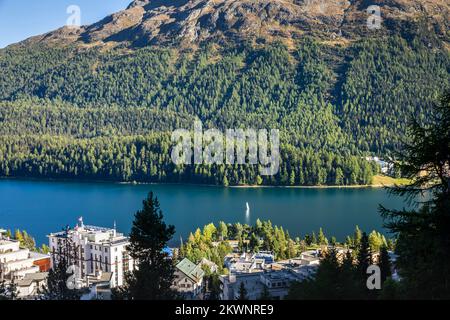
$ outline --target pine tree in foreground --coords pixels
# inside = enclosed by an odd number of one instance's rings
[[[77,256],[78,249],[67,236],[65,239],[64,245],[58,248],[56,252],[52,254],[53,265],[51,270],[49,272],[47,279],[47,285],[43,289],[38,291],[39,298],[42,300],[80,300],[82,293],[77,287],[75,271],[76,270],[70,271],[70,266],[74,264],[78,261],[78,254]]]
[[[380,251],[379,268],[380,266],[381,276],[381,283],[384,284],[386,280],[392,276],[391,265],[389,254],[386,246],[383,246]]]
[[[367,278],[367,270],[370,265],[372,265],[372,254],[369,242],[369,238],[365,232],[363,232],[358,252],[357,258],[358,266],[358,270],[362,279],[365,281]]]
[[[434,105],[431,116],[428,123],[424,125],[414,119],[409,130],[410,142],[406,144],[399,155],[400,161],[397,165],[404,176],[412,180],[411,184],[389,188],[391,193],[406,197],[416,208],[411,210],[390,210],[381,206],[380,211],[386,222],[386,227],[393,233],[398,235],[396,247],[397,260],[396,267],[401,279],[400,285],[403,292],[399,294],[402,298],[423,299],[450,299],[450,229],[450,90],[443,97],[440,103]]]
[[[163,250],[167,245],[168,241],[171,240],[175,232],[175,228],[171,225],[167,226],[163,220],[163,216],[158,199],[150,192],[147,198],[143,202],[143,208],[135,214],[135,217],[130,235],[130,244],[128,248],[130,255],[134,260],[136,264],[134,270],[126,275],[126,284],[121,288],[117,290],[113,293],[113,297],[117,299],[144,300],[156,300],[173,299],[176,295],[171,288],[174,275],[174,266],[173,262]]]
[[[271,296],[267,286],[265,285],[264,284],[263,289],[259,298],[259,300],[268,301],[266,300],[271,300],[272,298],[272,296]]]

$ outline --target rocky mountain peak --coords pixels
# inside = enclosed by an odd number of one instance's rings
[[[423,19],[447,40],[449,25],[448,19],[450,3],[446,0],[275,0],[175,0],[171,1],[157,0],[135,0],[124,10],[113,14],[94,24],[76,29],[63,28],[40,37],[34,38],[40,41],[69,42],[78,42],[92,45],[109,43],[114,44],[125,42],[137,46],[173,44],[183,43],[196,44],[208,41],[231,41],[247,39],[294,41],[307,33],[331,39],[355,39],[368,33],[367,23],[370,13],[366,10],[372,5],[380,6],[384,26],[377,32],[386,33],[407,21]]]

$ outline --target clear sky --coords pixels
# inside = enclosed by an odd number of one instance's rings
[[[67,20],[71,16],[67,12],[67,8],[72,5],[76,5],[80,8],[81,14],[81,24],[84,25],[95,22],[103,18],[107,15],[118,11],[127,7],[133,0],[0,0],[0,48],[25,39],[31,36],[38,35],[56,29],[65,25]]]

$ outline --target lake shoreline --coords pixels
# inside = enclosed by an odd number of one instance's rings
[[[174,182],[143,182],[102,180],[96,179],[81,179],[47,178],[25,177],[10,177],[0,176],[0,180],[26,181],[41,182],[53,182],[76,183],[90,183],[109,184],[132,185],[167,185],[184,186],[182,185],[191,186],[207,187],[228,188],[256,189],[261,188],[281,188],[304,189],[362,189],[371,188],[378,189],[395,185],[391,184],[382,185],[384,184],[362,185],[315,185],[311,186],[271,185],[234,185],[228,186],[208,184],[194,183],[182,182],[178,183]]]

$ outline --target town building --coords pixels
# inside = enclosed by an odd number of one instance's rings
[[[203,284],[204,272],[202,269],[201,264],[196,264],[186,258],[185,258],[177,264],[176,267],[173,284],[172,288],[183,295],[187,299],[197,299],[202,292]]]
[[[302,266],[318,266],[320,263],[320,255],[318,250],[310,250],[308,251],[302,252],[299,257],[294,258],[286,260],[279,261],[271,264],[271,268],[274,269],[282,269],[284,268],[291,269]]]
[[[273,253],[268,251],[261,251],[259,252],[254,254],[254,258],[257,259],[264,259],[265,264],[270,264],[274,263],[275,259],[275,257]]]
[[[393,280],[398,282],[401,279],[398,273],[397,266],[398,255],[393,251],[388,251],[389,259],[391,264],[391,268],[392,278]]]
[[[78,279],[83,286],[88,286],[88,282],[89,277],[97,277],[102,273],[112,273],[110,284],[112,288],[123,285],[126,272],[133,270],[133,260],[129,255],[127,249],[129,242],[129,238],[116,231],[116,228],[106,228],[94,226],[84,225],[82,218],[80,218],[77,225],[72,229],[67,228],[67,230],[48,235],[49,243],[53,266],[63,257],[68,260],[70,264],[75,265]]]
[[[40,272],[38,273],[31,273],[27,274],[20,280],[16,281],[17,289],[17,294],[18,298],[23,299],[33,299],[38,296],[39,292],[43,290],[47,285],[48,272]]]
[[[266,266],[266,261],[273,262],[273,256],[266,255],[262,254],[251,254],[249,253],[237,254],[233,253],[235,254],[230,254],[225,257],[224,263],[226,268],[232,273],[244,273],[261,272],[265,270]]]
[[[300,273],[296,273],[286,269],[285,270],[275,271],[270,272],[270,271],[262,273],[260,276],[260,282],[266,287],[268,292],[272,299],[276,300],[280,300],[285,299],[288,294],[290,286],[293,282],[303,281],[304,279]]]
[[[378,165],[379,165],[381,173],[387,175],[388,175],[393,172],[392,171],[394,166],[393,165],[391,162],[385,161],[381,159],[378,157],[367,156],[365,159],[370,162],[374,162]]]
[[[317,271],[317,266],[298,266],[290,269],[270,270],[266,270],[262,272],[246,273],[241,273],[225,275],[220,276],[222,294],[221,295],[221,300],[235,300],[239,299],[241,283],[243,283],[247,293],[246,298],[249,300],[256,300],[260,299],[265,289],[273,300],[284,300],[288,294],[290,286],[293,282],[300,282],[311,277]]]
[[[112,272],[105,272],[99,271],[96,276],[87,276],[87,285],[89,289],[88,293],[83,295],[80,300],[111,300],[112,293],[111,289],[111,285],[113,274]]]
[[[238,257],[232,254],[226,257],[226,265],[230,271],[230,275],[222,275],[220,278],[222,291],[221,300],[235,300],[239,298],[241,284],[243,284],[247,292],[247,299],[252,300],[256,300],[260,298],[265,290],[270,295],[272,299],[285,299],[288,294],[290,285],[294,282],[301,282],[314,276],[320,263],[320,253],[316,250],[304,251],[299,257],[292,259],[275,262],[272,253],[244,254]]]
[[[215,263],[205,258],[203,258],[200,262],[200,264],[202,268],[204,267],[208,268],[211,273],[215,273],[218,272],[219,268]]]
[[[50,256],[36,252],[30,251],[29,249],[20,247],[20,242],[9,238],[5,236],[6,232],[3,228],[0,232],[0,281],[15,282],[17,285],[19,299],[36,295],[38,288],[41,288],[46,285],[47,273],[50,267]]]
[[[239,274],[220,275],[221,289],[220,300],[238,300],[239,296],[239,290],[242,282],[243,283],[248,295],[245,297],[249,300],[257,300],[261,297],[264,287],[261,281],[260,277],[260,273],[237,273]]]

